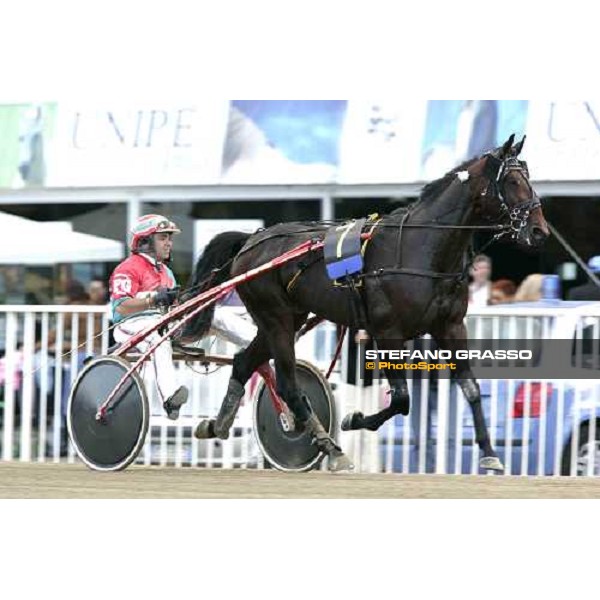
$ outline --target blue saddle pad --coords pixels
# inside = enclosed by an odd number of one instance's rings
[[[337,227],[331,227],[327,230],[324,241],[324,256],[327,274],[331,280],[338,280],[359,272],[363,270],[363,258],[361,254],[361,233],[366,220],[362,219],[354,220]]]

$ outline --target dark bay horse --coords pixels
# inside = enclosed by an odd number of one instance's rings
[[[274,357],[278,392],[293,412],[298,423],[307,428],[317,445],[328,455],[330,470],[348,469],[350,462],[326,432],[298,390],[295,375],[294,335],[311,313],[333,322],[367,330],[381,350],[402,350],[405,341],[430,333],[440,349],[454,351],[467,348],[467,334],[464,322],[468,301],[468,274],[474,230],[481,229],[497,230],[496,237],[508,236],[518,245],[539,246],[549,234],[539,198],[530,183],[526,162],[517,159],[525,139],[514,145],[514,134],[499,148],[467,162],[424,187],[420,199],[408,209],[395,210],[378,221],[364,254],[364,271],[357,277],[362,284],[354,289],[334,286],[324,267],[322,249],[238,287],[239,295],[259,328],[256,337],[248,347],[235,356],[230,385],[216,420],[201,421],[195,433],[198,438],[227,437],[242,397],[245,383],[259,366]],[[192,282],[194,291],[202,281],[207,288],[273,259],[308,239],[322,239],[329,225],[321,223],[283,223],[251,235],[233,232],[218,235],[211,241],[197,265]],[[492,448],[481,405],[480,392],[468,360],[455,360],[457,367],[453,374],[471,407],[483,468],[501,471],[503,467]],[[341,429],[376,429],[395,414],[408,414],[409,402],[408,386],[400,371],[385,371],[391,390],[391,405],[370,417],[358,412],[345,416]],[[187,338],[197,338],[207,332],[213,314],[207,311],[182,334]]]

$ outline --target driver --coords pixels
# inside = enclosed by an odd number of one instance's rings
[[[177,298],[177,289],[175,277],[168,265],[171,255],[173,234],[180,233],[180,229],[172,222],[163,216],[155,214],[140,216],[130,232],[130,245],[131,255],[117,266],[110,277],[110,297],[113,319],[115,323],[114,336],[116,342],[123,343],[141,331],[159,322],[162,316],[161,311],[166,311]],[[172,349],[170,339],[158,346],[151,357],[157,389],[168,418],[174,420],[178,418],[181,406],[188,400],[188,388],[177,384],[177,377],[172,358]],[[136,345],[140,352],[144,353],[161,338],[157,330]]]

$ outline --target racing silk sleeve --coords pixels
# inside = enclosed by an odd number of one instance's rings
[[[115,323],[120,321],[125,317],[118,313],[116,309],[121,303],[130,298],[135,298],[137,293],[141,290],[142,278],[138,272],[130,266],[121,264],[116,268],[111,277],[110,282],[110,300],[113,320]]]

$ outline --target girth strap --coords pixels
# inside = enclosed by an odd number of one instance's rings
[[[356,284],[354,276],[348,276],[346,279],[346,288],[349,288],[350,292],[349,300],[350,304],[350,310],[357,328],[362,329],[368,329],[368,324],[364,301],[361,289]]]

